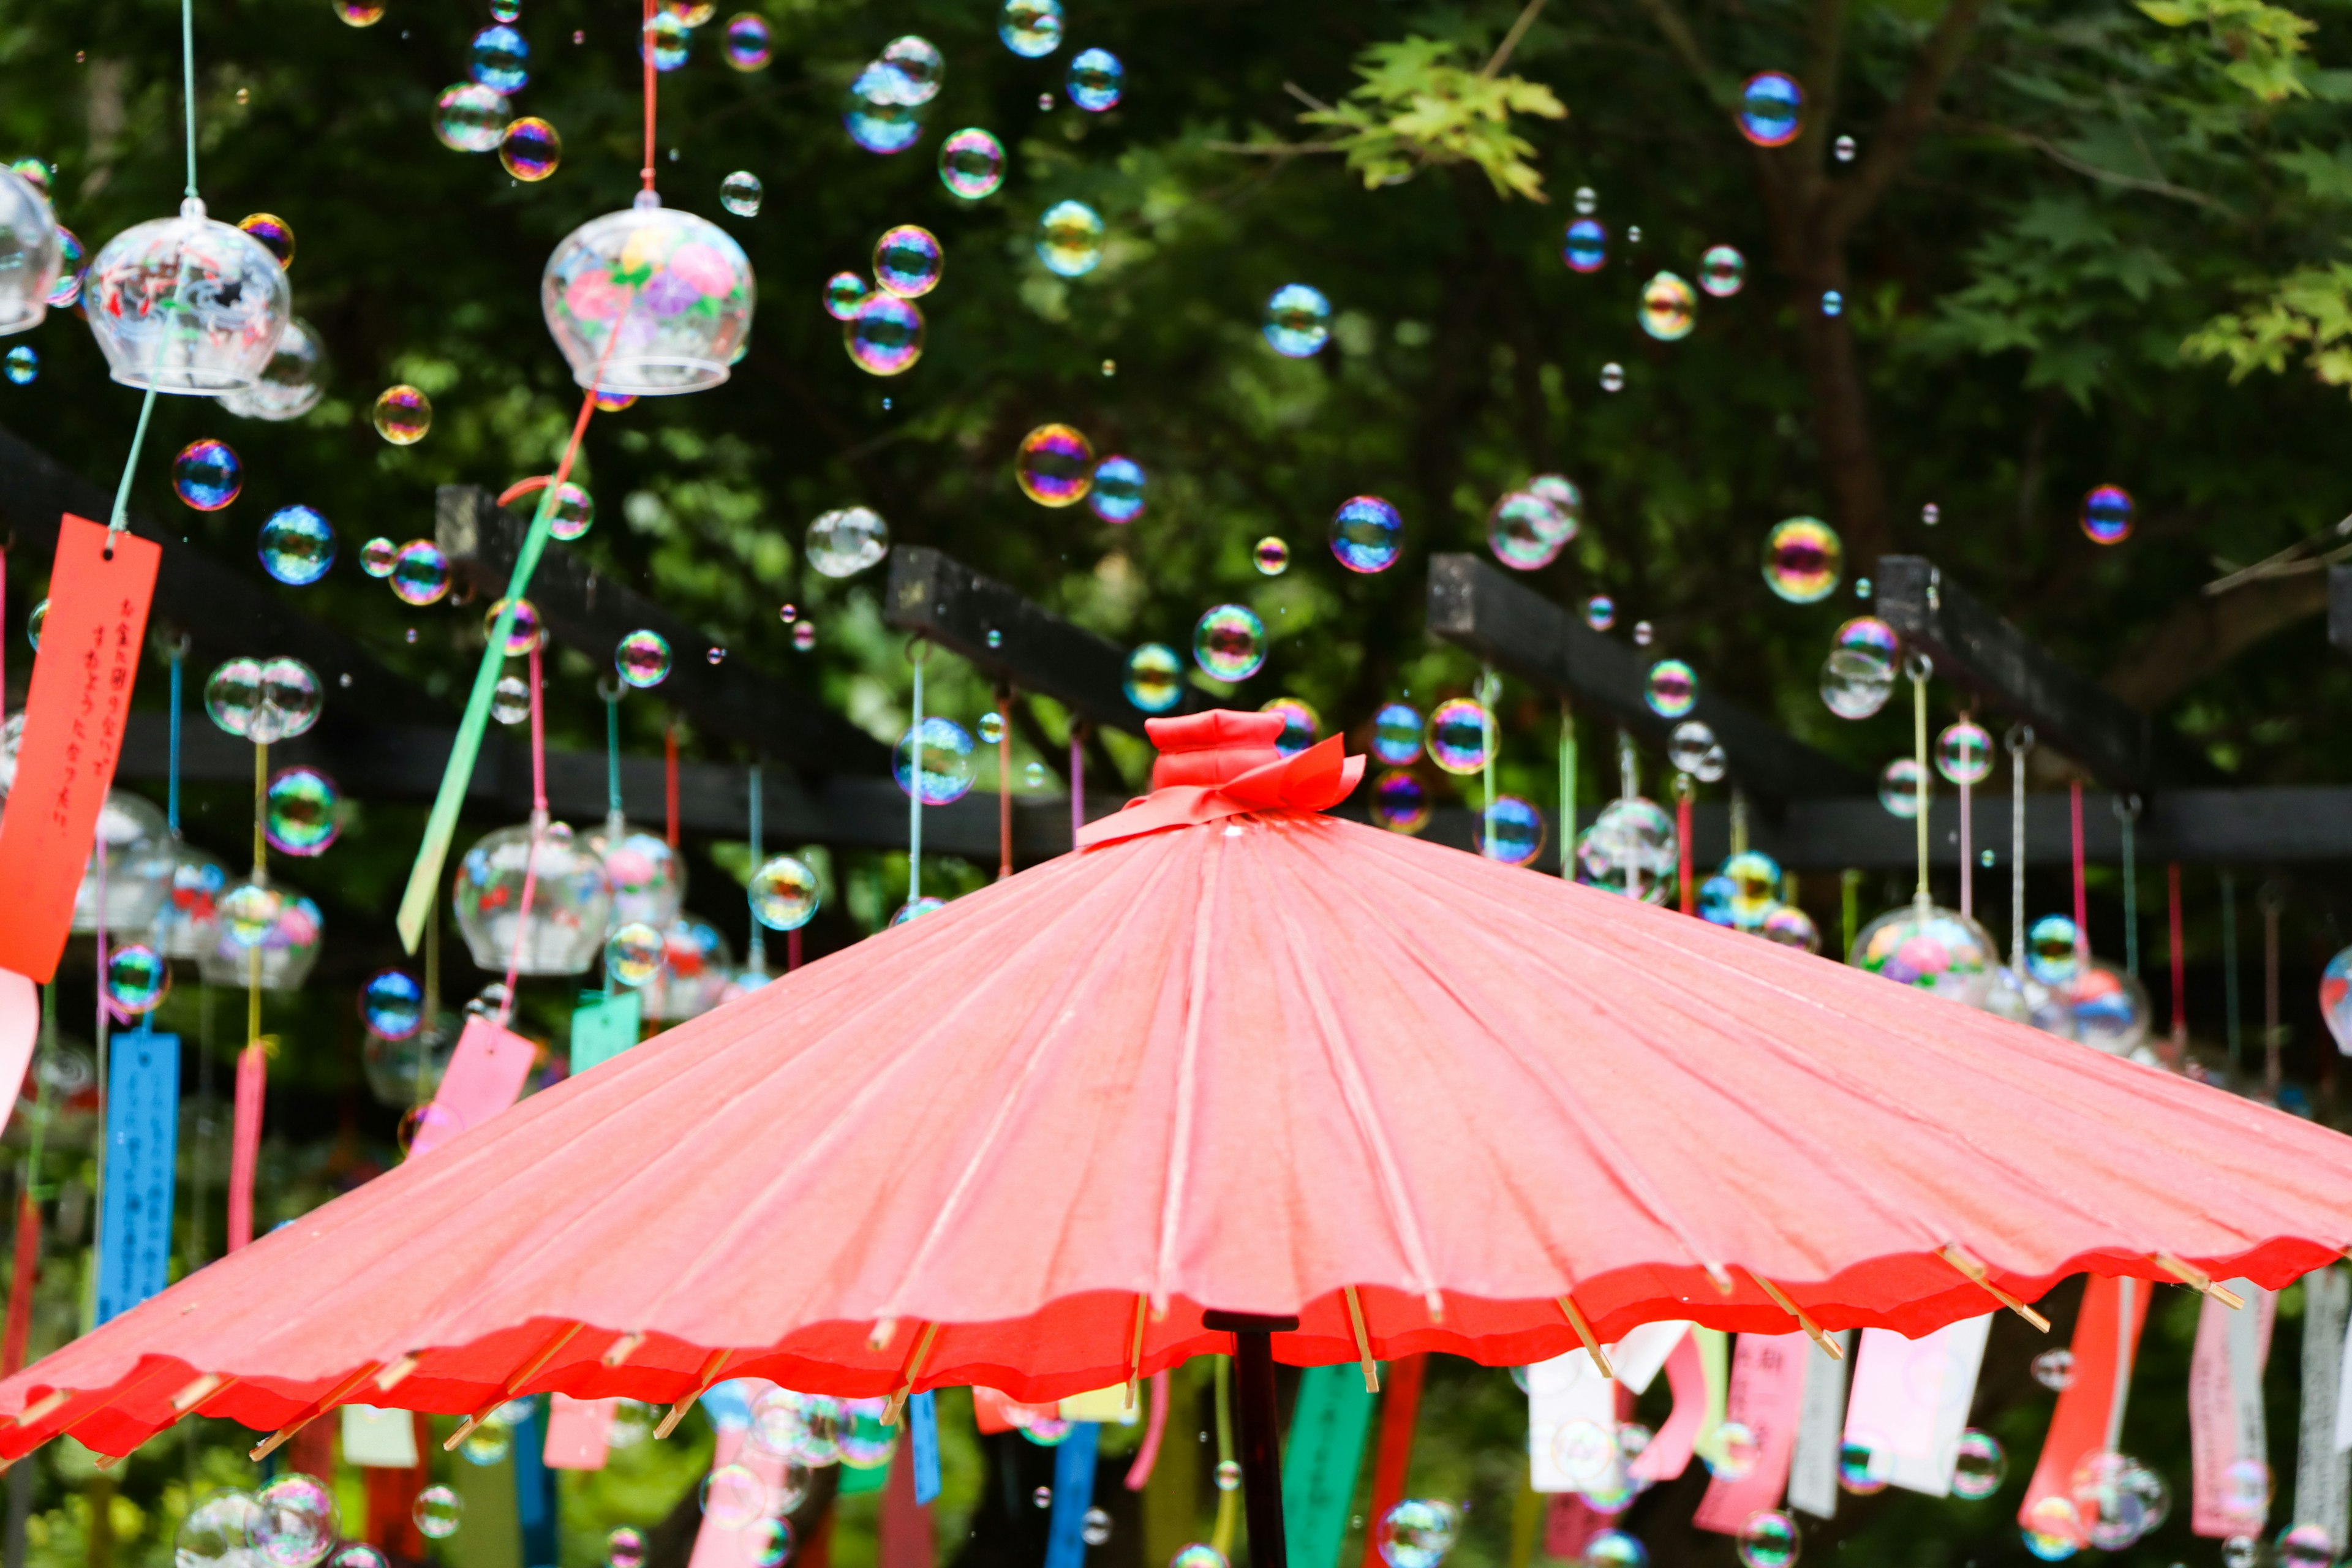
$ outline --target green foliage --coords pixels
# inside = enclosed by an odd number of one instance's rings
[[[2226,72],[2233,82],[2263,101],[2273,102],[2309,92],[2297,72],[2298,62],[2318,24],[2292,10],[2260,0],[2136,0],[2138,9],[2165,26],[2179,28],[2202,25],[2214,45],[2231,59]]]
[[[2256,369],[2278,374],[2292,358],[2301,358],[2316,379],[2330,385],[2352,386],[2352,262],[2301,268],[2273,284],[2266,296],[2242,310],[2219,315],[2187,338],[2183,351],[2194,358],[2228,362],[2233,384]]]
[[[1332,128],[1341,133],[1325,144],[1346,152],[1347,162],[1369,188],[1401,183],[1424,166],[1469,162],[1486,175],[1496,194],[1544,202],[1541,174],[1532,162],[1537,148],[1511,128],[1513,112],[1562,120],[1568,111],[1549,88],[1539,83],[1464,67],[1457,44],[1415,36],[1367,47],[1355,68],[1364,81],[1336,107],[1302,112],[1301,122]]]

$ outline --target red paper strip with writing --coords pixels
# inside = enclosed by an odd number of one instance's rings
[[[2091,1453],[2116,1449],[2133,1363],[2151,1287],[2143,1280],[2093,1276],[2087,1279],[2072,1345],[2074,1379],[2058,1395],[2049,1432],[2018,1515],[2021,1527],[2055,1535],[2063,1532],[2051,1527],[2073,1518],[2072,1476],[2081,1459]],[[2048,1499],[2065,1503],[2037,1517],[2036,1510]],[[2078,1542],[2090,1521],[2075,1520],[2072,1527]]]
[[[52,979],[68,934],[72,908],[89,860],[98,817],[118,763],[161,554],[159,545],[127,533],[114,537],[110,560],[108,529],[70,514],[62,521],[52,572],[48,608],[30,684],[17,770],[0,828],[0,967],[42,983]]]
[[[1753,1512],[1779,1508],[1788,1482],[1805,1380],[1810,1338],[1801,1332],[1783,1335],[1738,1334],[1734,1344],[1727,1405],[1727,1420],[1746,1425],[1754,1435],[1758,1451],[1753,1464],[1735,1480],[1719,1472],[1712,1479],[1692,1521],[1695,1529],[1737,1535]]]

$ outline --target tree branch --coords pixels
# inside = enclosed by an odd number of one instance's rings
[[[2252,579],[2224,595],[2200,594],[2183,602],[2122,655],[2101,682],[2116,697],[2144,712],[2157,710],[2249,647],[2292,625],[2326,610],[2326,574],[2314,571]]]
[[[1507,62],[1546,5],[1547,0],[1528,0],[1496,49],[1479,73],[1482,79],[1492,79]]]
[[[1939,96],[1965,57],[1973,30],[1990,0],[1950,0],[1898,97],[1853,175],[1839,183],[1824,216],[1824,240],[1840,246],[1855,225],[1874,207],[1910,163],[1937,111]]]
[[[2045,138],[2008,127],[1982,123],[1968,126],[1970,131],[1994,135],[2035,151],[2070,171],[2108,184],[2205,207],[2232,220],[2238,216],[2230,205],[2210,195],[2159,180],[2129,175],[2076,157]]]

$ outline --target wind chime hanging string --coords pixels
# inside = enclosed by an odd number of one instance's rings
[[[1916,839],[1917,877],[1914,901],[1923,913],[1932,903],[1929,883],[1929,795],[1930,765],[1927,745],[1927,685],[1933,670],[1932,661],[1925,653],[1913,653],[1906,668],[1914,688]]]
[[[2185,964],[2180,868],[2178,862],[2168,862],[2167,870],[2168,950],[2172,986],[2172,1013],[2170,1039],[2176,1054],[2175,1066],[2180,1065],[2179,1053],[2185,1049],[2187,1039],[2185,989]]]
[[[1000,881],[1008,878],[1013,873],[1013,807],[1012,789],[1012,742],[1011,716],[1013,709],[1013,690],[1008,684],[996,690],[997,712],[1000,720],[998,740],[1000,860],[997,876]]]
[[[2073,886],[2073,904],[2078,968],[2085,963],[2089,954],[2083,794],[2081,780],[2070,781],[2070,816]]]
[[[1560,699],[1559,746],[1559,751],[1560,831],[1560,876],[1566,880],[1575,880],[1575,848],[1577,835],[1577,738],[1574,716],[1567,698]]]
[[[1480,707],[1482,731],[1481,782],[1483,794],[1480,853],[1487,858],[1499,858],[1499,848],[1496,841],[1496,764],[1499,743],[1498,723],[1494,710],[1500,684],[1491,665],[1485,665],[1475,689]]]
[[[1697,913],[1694,888],[1693,803],[1695,785],[1689,773],[1678,772],[1673,784],[1676,801],[1677,853],[1679,885],[1679,910],[1685,916]]]
[[[1972,798],[1972,769],[1963,760],[1958,765],[1958,842],[1959,911],[1964,917],[1974,918],[1973,890]],[[1972,719],[1964,714],[1961,723],[1972,725]]]
[[[2035,742],[2032,726],[2019,722],[2009,729],[2004,742],[2011,759],[2011,917],[2010,955],[2011,973],[2021,978],[2026,974],[2025,865],[2026,826],[2025,788],[2028,759]]]
[[[2126,963],[2126,973],[2136,978],[2139,975],[2139,942],[2137,911],[2136,821],[2143,806],[2139,795],[2117,796],[2111,805],[2119,824]]]
[[[502,1027],[511,1021],[515,1009],[521,967],[530,933],[530,917],[536,889],[537,867],[551,816],[546,790],[541,656],[542,636],[533,635],[528,652],[529,706],[533,794],[530,822],[530,833],[518,908],[516,930],[498,1017]]]
[[[267,1083],[268,1043],[261,1032],[264,934],[257,935],[247,949],[247,1044],[238,1057],[234,1099],[226,1247],[230,1252],[239,1249],[252,1240],[254,1190]],[[268,742],[256,741],[252,882],[257,887],[268,888],[267,830]]]
[[[2231,1087],[2234,1089],[2242,1085],[2243,1070],[2236,890],[2234,874],[2226,870],[2221,873],[2225,1016],[2225,1035]]]
[[[1086,823],[1084,798],[1085,793],[1083,743],[1085,733],[1085,725],[1073,713],[1069,731],[1069,778],[1071,821],[1074,846]]]
[[[753,873],[765,862],[763,824],[763,779],[761,764],[755,761],[748,766],[748,825],[749,846],[748,866]],[[746,970],[763,978],[767,975],[767,960],[762,922],[754,915],[748,922]]]
[[[924,686],[924,670],[929,646],[919,637],[909,638],[906,653],[912,668],[911,696],[912,718],[908,742],[910,751],[908,780],[908,889],[905,908],[911,918],[921,898],[920,882],[922,846]]]

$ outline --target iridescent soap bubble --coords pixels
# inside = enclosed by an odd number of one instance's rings
[[[810,522],[803,543],[808,565],[827,577],[845,578],[877,563],[887,556],[891,542],[887,525],[878,513],[865,506],[854,506],[827,511]]]
[[[1919,792],[1924,776],[1915,758],[1905,757],[1893,760],[1881,770],[1877,784],[1877,794],[1881,805],[1891,814],[1906,819],[1916,817],[1919,810]]]
[[[1401,770],[1382,772],[1375,781],[1370,810],[1373,822],[1391,831],[1415,835],[1426,826],[1430,816],[1430,805],[1426,789],[1412,773]]]
[[[1744,1568],[1792,1568],[1800,1554],[1801,1532],[1793,1515],[1775,1508],[1752,1513],[1743,1523],[1737,1537],[1737,1554]]]
[[[1546,838],[1546,822],[1540,810],[1528,801],[1514,795],[1497,795],[1488,810],[1474,814],[1473,830],[1474,847],[1480,855],[1513,866],[1530,864],[1540,853]],[[1491,840],[1488,833],[1489,820],[1493,826]]]
[[[1674,342],[1687,336],[1696,328],[1696,295],[1687,281],[1671,271],[1659,271],[1645,283],[1640,299],[1639,321],[1646,334],[1661,342]]]
[[[667,958],[667,945],[660,931],[646,921],[631,921],[619,926],[607,939],[604,950],[605,972],[615,984],[635,988],[647,984],[661,973]]]
[[[523,658],[543,644],[544,627],[535,605],[527,598],[515,601],[503,650],[506,658]],[[509,605],[509,600],[502,597],[491,603],[483,615],[486,642],[494,637],[497,621]]]
[[[1946,728],[1938,737],[1936,756],[1937,770],[1952,784],[1973,785],[1983,782],[1991,773],[1993,758],[1991,736],[1970,719],[1963,719]]]
[[[2238,1458],[2224,1468],[2219,1499],[2220,1510],[2225,1519],[2250,1531],[2259,1530],[2266,1518],[2274,1492],[2273,1478],[2268,1464],[2260,1458]]]
[[[1016,454],[1015,474],[1022,491],[1033,501],[1050,508],[1067,507],[1085,499],[1092,486],[1095,460],[1093,450],[1085,435],[1069,426],[1056,423],[1037,426],[1024,437]]]
[[[1061,0],[1006,0],[1000,12],[997,29],[1000,38],[1012,52],[1025,58],[1042,58],[1057,48],[1064,32]]]
[[[1648,1568],[1649,1557],[1645,1545],[1635,1536],[1619,1530],[1604,1529],[1594,1532],[1587,1538],[1580,1556],[1577,1561],[1580,1568]]]
[[[321,1481],[303,1473],[294,1472],[278,1475],[256,1494],[260,1517],[254,1535],[267,1563],[274,1568],[312,1568],[328,1555],[336,1542],[337,1524],[333,1492]]]
[[[1687,714],[1695,705],[1698,692],[1698,682],[1695,672],[1687,663],[1679,659],[1664,659],[1652,665],[1645,679],[1644,701],[1654,713],[1667,719],[1678,719]]]
[[[920,798],[923,805],[936,806],[951,804],[970,791],[975,777],[974,743],[969,732],[950,720],[933,715],[902,734],[893,752],[893,774],[902,792],[911,796],[917,795],[916,755],[919,733]]]
[[[223,661],[207,679],[203,694],[207,714],[219,730],[233,735],[246,737],[261,703],[261,662],[246,657]]]
[[[793,626],[792,638],[795,649],[805,652],[813,648],[817,641],[817,630],[814,621],[805,619]]]
[[[1397,510],[1381,497],[1360,494],[1342,502],[1334,514],[1329,531],[1330,547],[1335,557],[1348,571],[1362,574],[1377,574],[1393,565],[1401,554],[1402,524]]]
[[[873,258],[874,274],[878,287],[902,299],[917,299],[931,291],[940,282],[943,269],[943,250],[937,237],[919,225],[900,225],[887,230],[877,243]]]
[[[1267,301],[1261,332],[1276,353],[1294,359],[1312,356],[1325,345],[1330,335],[1331,305],[1322,291],[1304,283],[1290,283],[1278,288]]]
[[[1123,455],[1113,455],[1099,461],[1095,468],[1087,499],[1089,509],[1102,521],[1115,524],[1126,524],[1141,516],[1145,510],[1146,473],[1139,464]]]
[[[1702,782],[1712,783],[1722,779],[1727,768],[1727,756],[1710,728],[1701,721],[1685,721],[1675,726],[1669,738],[1668,757],[1676,769]]]
[[[1759,1455],[1759,1443],[1755,1431],[1743,1422],[1729,1420],[1718,1425],[1714,1435],[1712,1458],[1702,1456],[1711,1476],[1729,1481],[1744,1479],[1754,1468]]]
[[[2072,1500],[2063,1495],[2053,1494],[2039,1499],[2028,1509],[2026,1521],[2020,1529],[2023,1543],[2034,1558],[2046,1562],[2062,1562],[2076,1554],[2084,1542],[2084,1531],[2079,1514]]]
[[[288,321],[258,379],[247,387],[221,395],[218,400],[224,409],[240,417],[277,422],[298,418],[317,405],[325,394],[326,361],[315,330],[299,317]]]
[[[416,1495],[412,1509],[412,1519],[420,1533],[432,1540],[445,1539],[454,1534],[462,1523],[463,1503],[458,1494],[447,1486],[436,1484],[424,1489]]]
[[[257,241],[278,263],[281,269],[290,268],[296,247],[296,237],[290,225],[276,215],[263,212],[249,215],[239,221],[236,226]]]
[[[510,96],[529,83],[529,45],[518,30],[503,24],[495,24],[475,34],[469,47],[469,73],[476,83]]]
[[[370,417],[379,436],[394,446],[410,446],[423,439],[430,429],[433,412],[429,398],[421,390],[403,383],[387,388],[374,400]]]
[[[1612,362],[1602,365],[1599,377],[1599,384],[1604,392],[1613,394],[1622,390],[1625,384],[1625,374],[1621,364]]]
[[[854,143],[866,152],[886,156],[904,152],[917,143],[922,132],[920,111],[914,106],[895,102],[879,94],[889,89],[878,68],[868,67],[845,94],[841,121]]]
[[[674,71],[683,67],[690,57],[691,28],[676,14],[666,11],[656,16],[651,24],[643,28],[638,46],[641,59],[647,61],[659,72]]]
[[[1802,130],[1803,90],[1794,79],[1778,70],[1756,73],[1743,84],[1737,122],[1740,134],[1752,144],[1767,148],[1781,147],[1794,141]]]
[[[1255,674],[1265,661],[1265,629],[1260,618],[1245,606],[1229,604],[1217,605],[1203,614],[1196,624],[1193,644],[1194,658],[1202,670],[1214,679],[1237,683]]]
[[[771,29],[764,17],[753,13],[742,13],[730,19],[725,29],[724,58],[730,68],[745,72],[765,68],[771,61]]]
[[[38,353],[28,345],[19,344],[11,349],[1,362],[7,378],[13,384],[21,385],[30,384],[38,375],[39,359]]]
[[[2102,485],[2089,491],[2083,500],[2078,519],[2084,533],[2095,543],[2111,546],[2126,540],[2133,530],[2137,507],[2129,493],[2118,486]]]
[[[1570,270],[1581,274],[1591,274],[1601,268],[1607,258],[1607,229],[1598,220],[1589,217],[1580,217],[1570,222],[1566,228],[1562,251],[1563,261]]]
[[[1841,1489],[1856,1496],[1871,1496],[1885,1490],[1889,1483],[1870,1447],[1862,1443],[1847,1442],[1841,1446],[1839,1460],[1839,1483]]]
[[[513,178],[523,183],[536,183],[551,176],[560,165],[562,149],[560,133],[550,121],[533,115],[515,119],[504,129],[498,150],[501,164]]]
[[[1261,707],[1260,712],[1278,714],[1284,721],[1284,728],[1275,742],[1277,752],[1285,757],[1297,754],[1314,743],[1320,732],[1321,720],[1311,705],[1297,698],[1286,696],[1272,700]]]
[[[116,1007],[134,1016],[147,1014],[160,1005],[170,987],[171,976],[168,961],[152,947],[133,942],[109,952],[105,981],[107,995]]]
[[[872,291],[866,280],[857,273],[845,270],[832,275],[825,285],[824,304],[827,313],[836,320],[846,321],[853,320]]]
[[[756,216],[761,209],[763,198],[763,185],[758,175],[740,170],[728,174],[722,182],[719,194],[720,204],[725,210],[740,216]],[[861,299],[864,291],[862,281],[859,289]],[[855,274],[843,274],[854,278]]]
[[[86,247],[74,232],[61,224],[57,226],[60,259],[58,279],[46,297],[45,303],[50,308],[61,310],[71,308],[80,298],[86,273]]]
[[[886,376],[898,374],[914,366],[923,352],[926,321],[917,303],[878,291],[866,299],[844,329],[844,343],[854,363],[869,374]]]
[[[236,500],[242,489],[242,461],[226,443],[209,437],[192,441],[178,453],[173,466],[173,489],[180,500],[193,509],[207,512],[221,510]]]
[[[1154,715],[1168,712],[1181,701],[1183,692],[1183,671],[1181,658],[1173,649],[1159,643],[1142,643],[1128,656],[1122,689],[1129,702],[1140,711]]]
[[[886,46],[875,63],[886,82],[882,91],[890,101],[910,105],[925,104],[939,94],[944,77],[944,56],[937,47],[920,36],[908,35],[895,39]]]
[[[1699,286],[1711,297],[1727,298],[1738,294],[1744,285],[1745,258],[1740,251],[1729,245],[1715,245],[1702,255],[1699,269]]]
[[[551,538],[567,542],[583,538],[593,524],[594,504],[592,495],[583,487],[568,480],[558,488],[549,512],[549,533]]]
[[[1766,584],[1778,597],[1793,604],[1811,604],[1828,596],[1838,586],[1843,565],[1843,543],[1835,531],[1820,519],[1800,515],[1781,521],[1768,532],[1762,547],[1760,567]]]
[[[1768,909],[1757,931],[1769,942],[1817,954],[1821,950],[1821,936],[1816,924],[1803,910],[1792,905],[1775,903]]]
[[[494,88],[477,82],[465,82],[447,88],[436,101],[433,128],[436,138],[452,150],[478,153],[496,150],[511,117],[505,96]]]
[[[642,1568],[646,1555],[646,1542],[643,1532],[628,1526],[614,1528],[608,1535],[605,1545],[605,1562],[608,1568]]]
[[[1453,698],[1441,702],[1429,714],[1423,741],[1428,756],[1438,767],[1450,773],[1465,775],[1479,772],[1492,757],[1498,742],[1497,730],[1492,716],[1483,705],[1470,698]]]
[[[1595,631],[1606,631],[1613,626],[1616,613],[1613,600],[1607,595],[1594,595],[1588,598],[1584,606],[1584,617],[1587,625]]]
[[[1398,701],[1384,704],[1374,716],[1371,742],[1372,754],[1381,762],[1393,767],[1405,767],[1421,756],[1425,724],[1422,714],[1409,704]]]
[[[1900,636],[1884,620],[1872,616],[1852,617],[1841,625],[1832,639],[1834,647],[1861,652],[1881,660],[1892,668],[1900,650]]]
[[[1096,112],[1107,111],[1119,103],[1123,88],[1124,69],[1120,61],[1108,50],[1093,47],[1074,57],[1067,70],[1066,86],[1070,101],[1084,111]]]
[[[1994,1495],[2007,1477],[2007,1457],[1999,1440],[1990,1434],[1972,1427],[1964,1430],[1959,1440],[1951,1486],[1953,1494],[1968,1500],[1978,1500]]]
[[[753,872],[747,891],[751,911],[761,925],[774,931],[792,931],[806,925],[818,910],[820,884],[811,867],[794,856],[785,855],[769,858]]]
[[[2062,1391],[2072,1385],[2074,1375],[2074,1358],[2071,1349],[2063,1346],[2038,1353],[2031,1362],[2030,1370],[2036,1382],[2053,1391]]]
[[[1487,515],[1486,527],[1489,548],[1501,563],[1523,572],[1536,570],[1551,563],[1573,536],[1577,526],[1550,500],[1530,489],[1507,492],[1497,500]]]
[[[2279,1568],[2329,1568],[2336,1557],[2334,1542],[2326,1526],[2315,1523],[2303,1523],[2290,1526],[2280,1533],[2275,1543],[2274,1556]]]
[[[665,637],[650,629],[638,629],[624,636],[616,646],[614,658],[617,674],[629,686],[644,689],[659,684],[668,675],[672,662],[672,650]]]
[[[1064,278],[1074,278],[1091,272],[1101,259],[1105,231],[1103,219],[1091,206],[1075,200],[1064,200],[1048,208],[1040,218],[1035,245],[1036,253],[1049,270]]]
[[[1253,548],[1253,563],[1261,574],[1270,576],[1280,575],[1286,571],[1290,561],[1290,551],[1286,542],[1276,536],[1268,536],[1259,540]]]
[[[173,1559],[178,1568],[241,1568],[264,1562],[258,1538],[262,1527],[260,1508],[255,1498],[242,1491],[224,1491],[209,1496],[189,1511],[173,1538]]]
[[[944,908],[944,900],[935,896],[927,895],[903,904],[895,910],[889,923],[893,927],[908,924],[926,916],[935,913]]]
[[[392,590],[403,602],[415,607],[430,605],[446,596],[450,585],[450,572],[446,558],[432,542],[419,539],[400,546],[386,578]]]
[[[1374,1530],[1374,1544],[1387,1568],[1439,1568],[1457,1538],[1461,1517],[1453,1504],[1440,1500],[1407,1499],[1393,1505],[1379,1519]]]
[[[1006,159],[1003,147],[996,137],[984,129],[966,128],[952,132],[942,142],[937,163],[942,184],[953,195],[967,201],[982,199],[994,193],[1003,184]]]
[[[1895,670],[1890,661],[1865,651],[1853,648],[1833,648],[1825,660],[1819,687],[1823,701],[1838,717],[1856,721],[1873,716],[1885,705],[1894,689]]]
[[[362,28],[373,26],[381,20],[384,13],[384,6],[374,0],[331,0],[331,6],[340,20],[349,26]]]
[[[1823,316],[1833,317],[1842,316],[1844,301],[1842,291],[1834,289],[1824,290],[1821,298],[1821,306]]]
[[[37,652],[40,646],[41,637],[49,605],[49,600],[45,597],[37,603],[27,616],[26,633],[28,643]]]
[[[337,553],[337,537],[326,519],[311,507],[298,504],[279,509],[266,521],[259,532],[257,548],[258,559],[268,575],[283,584],[301,586],[317,582],[331,569]]]
[[[333,781],[320,770],[303,764],[279,770],[268,783],[265,805],[265,830],[269,845],[284,853],[302,858],[320,855],[333,843],[340,831],[340,797]]]
[[[363,985],[360,999],[361,1016],[370,1032],[383,1038],[395,1041],[409,1038],[422,1026],[424,997],[422,985],[412,976],[398,969],[379,971]]]

